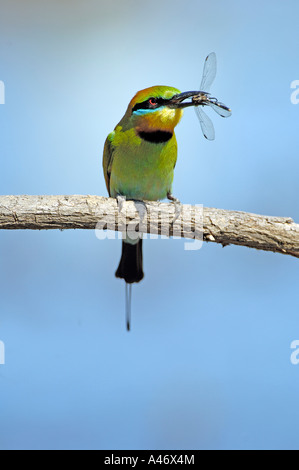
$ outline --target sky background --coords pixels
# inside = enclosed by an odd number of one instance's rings
[[[200,251],[184,251],[184,240],[147,240],[144,244],[145,280],[133,289],[132,333],[125,332],[123,282],[114,278],[121,251],[120,240],[98,240],[93,231],[0,231],[0,338],[5,344],[7,364],[0,366],[0,449],[226,449],[299,448],[298,419],[299,366],[290,364],[291,342],[299,338],[298,259],[239,247],[204,244]],[[210,112],[216,130],[216,141],[205,141],[193,109],[188,109],[176,131],[179,149],[173,192],[183,203],[289,217],[299,222],[298,190],[299,106],[291,103],[291,81],[299,79],[299,1],[203,1],[163,0],[139,1],[84,0],[0,0],[0,78],[6,85],[6,104],[0,106],[0,194],[84,194],[107,195],[101,165],[104,140],[121,118],[134,92],[152,85],[170,85],[185,91],[199,88],[204,58],[209,52],[216,51],[219,69],[211,92],[233,110],[232,117],[226,120]]]

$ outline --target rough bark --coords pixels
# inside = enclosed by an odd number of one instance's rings
[[[124,203],[121,210],[115,199],[96,196],[0,196],[0,229],[30,229],[35,230],[64,229],[95,229],[97,223],[99,229],[111,229],[122,232],[126,226],[138,229],[144,233],[154,233],[200,240],[227,245],[231,244],[286,254],[299,257],[299,225],[289,218],[258,215],[242,212],[182,205],[180,209],[180,214],[174,223],[176,207],[173,203],[146,202],[137,204],[129,201]]]

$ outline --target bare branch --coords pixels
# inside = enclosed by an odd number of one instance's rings
[[[111,228],[122,231],[127,224],[135,225],[141,232],[177,235],[187,238],[194,238],[222,244],[224,246],[231,244],[286,254],[299,257],[299,226],[290,218],[257,215],[243,212],[206,208],[201,211],[199,207],[181,205],[182,214],[190,214],[190,223],[186,229],[183,222],[183,217],[179,217],[174,223],[175,205],[171,203],[150,202],[139,204],[138,211],[134,202],[125,202],[121,212],[115,199],[94,196],[0,196],[0,229],[30,229],[37,230],[60,229],[95,229],[97,223],[103,229]],[[143,216],[140,210],[143,206]]]

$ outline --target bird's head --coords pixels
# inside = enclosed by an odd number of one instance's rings
[[[157,130],[169,131],[173,132],[174,128],[179,122],[183,114],[183,109],[187,104],[182,101],[194,95],[199,92],[190,92],[182,93],[176,88],[164,86],[154,86],[140,91],[134,96],[129,105],[126,113],[121,124],[126,124],[139,130],[150,132]]]

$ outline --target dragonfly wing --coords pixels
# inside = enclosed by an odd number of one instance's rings
[[[194,108],[200,123],[203,134],[206,139],[210,140],[214,140],[215,138],[215,133],[213,124],[211,120],[204,112],[201,107],[202,106],[197,106]]]
[[[230,109],[222,103],[218,102],[210,102],[208,100],[206,104],[212,108],[216,113],[223,117],[227,117],[231,116],[232,113]]]
[[[215,133],[213,124],[211,120],[205,113],[203,110],[203,106],[209,106],[218,114],[223,117],[229,117],[231,114],[231,110],[226,106],[215,98],[212,98],[209,93],[210,88],[215,79],[217,70],[217,65],[216,54],[213,52],[206,57],[204,65],[202,81],[201,80],[200,91],[197,97],[193,97],[192,101],[195,107],[195,111],[199,120],[203,134],[209,140],[215,140]],[[201,105],[196,103],[201,102]]]
[[[204,65],[202,81],[201,80],[200,90],[202,91],[209,92],[211,86],[215,79],[217,70],[217,65],[216,54],[213,52],[206,57]]]

